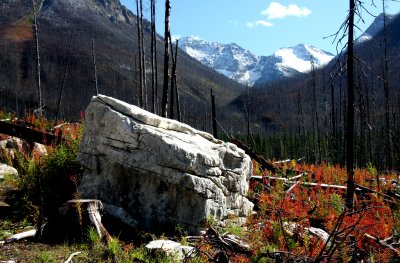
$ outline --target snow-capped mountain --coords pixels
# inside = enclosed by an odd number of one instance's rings
[[[315,67],[318,67],[328,63],[334,57],[332,54],[308,45],[302,44],[289,48],[282,48],[278,50],[271,56],[257,56],[234,43],[228,44],[222,44],[215,42],[209,42],[193,37],[186,37],[179,40],[179,47],[189,55],[203,64],[212,68],[222,74],[243,84],[252,86],[256,83],[264,83],[284,77],[289,77],[299,73],[304,73],[311,70],[311,59],[313,59]]]
[[[246,50],[234,43],[228,44],[222,44],[215,42],[209,42],[193,37],[186,37],[179,40],[179,47],[191,56],[203,64],[232,79],[236,80],[241,83],[252,83],[260,77],[261,68],[259,66],[259,57]]]
[[[356,39],[356,43],[362,43],[362,42],[370,40],[375,36],[381,31],[383,30],[384,26],[384,14],[382,13],[377,17],[376,17],[369,27],[366,30],[363,34]],[[388,25],[393,19],[396,15],[394,15],[386,14],[386,24]]]

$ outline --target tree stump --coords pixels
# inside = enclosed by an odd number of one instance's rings
[[[43,238],[56,241],[63,240],[71,241],[80,240],[88,236],[88,231],[90,228],[94,228],[100,237],[104,237],[108,241],[113,240],[101,221],[101,213],[103,209],[103,206],[100,200],[92,199],[74,199],[66,202],[58,211],[58,216],[48,222],[43,231]]]

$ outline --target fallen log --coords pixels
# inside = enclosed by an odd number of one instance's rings
[[[294,185],[298,184],[303,186],[312,187],[330,188],[333,189],[342,190],[346,191],[348,187],[340,185],[335,185],[319,183],[293,181],[293,179],[299,179],[299,177],[295,176],[291,178],[276,177],[270,176],[251,176],[249,180],[253,180],[261,182],[265,179],[271,180],[282,181],[287,185],[290,187],[286,194],[287,194],[293,189]],[[391,202],[394,203],[399,202],[400,198],[400,196],[396,193],[388,194],[382,193],[377,191],[358,184],[355,184],[356,188],[356,192],[361,193],[372,193],[383,196],[387,202]]]
[[[346,190],[347,188],[346,186],[338,185],[334,185],[317,183],[305,182],[293,181],[289,178],[276,177],[270,176],[251,176],[250,180],[251,179],[261,181],[264,179],[274,180],[283,181],[287,184],[291,186],[298,183],[301,185],[306,186],[318,187],[325,188],[333,188],[337,189]],[[357,190],[360,191],[360,189]]]
[[[383,196],[384,198],[389,199],[394,198],[392,199],[400,200],[400,196],[398,194],[394,193],[389,195],[384,193],[382,193],[372,189],[366,187],[358,184],[355,184],[355,186],[359,189],[364,192],[372,193]]]
[[[375,241],[378,244],[384,247],[385,248],[389,249],[395,253],[395,254],[399,256],[400,255],[400,251],[394,247],[393,248],[393,244],[390,244],[389,241],[391,241],[393,238],[393,236],[389,237],[390,238],[384,239],[382,240],[377,237],[375,237],[369,234],[365,233],[364,236],[370,239]]]
[[[50,145],[59,144],[65,140],[60,133],[59,135],[55,135],[44,131],[39,131],[19,125],[6,122],[0,120],[0,133],[20,138],[24,140],[33,145],[34,141],[41,144]]]
[[[34,237],[36,234],[36,230],[34,229],[32,230],[31,230],[15,234],[11,236],[5,240],[4,241],[0,241],[0,245],[2,245],[6,243],[10,243],[13,242],[30,237]]]

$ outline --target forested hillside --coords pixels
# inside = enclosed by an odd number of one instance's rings
[[[54,119],[58,106],[58,102],[61,94],[59,114],[58,118],[78,119],[92,96],[96,94],[95,65],[99,93],[109,95],[137,105],[139,98],[139,65],[137,25],[137,18],[117,0],[99,1],[80,0],[76,1],[46,0],[38,8],[38,27],[42,86],[46,117]],[[0,104],[4,107],[20,114],[37,109],[38,105],[37,91],[35,87],[36,61],[35,45],[32,27],[32,2],[25,0],[5,0],[0,3],[0,90]],[[210,109],[210,88],[214,91],[219,114],[223,114],[220,109],[241,93],[243,88],[240,84],[228,79],[195,61],[183,52],[179,52],[177,62],[177,82],[180,95],[183,120],[201,128],[210,126],[208,121]],[[161,88],[163,84],[163,39],[157,35],[158,100],[161,105]],[[144,36],[147,78],[150,79],[150,23],[144,20]],[[147,103],[152,104],[150,80],[147,80]]]

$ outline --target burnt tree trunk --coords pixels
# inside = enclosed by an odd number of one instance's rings
[[[157,76],[158,78],[157,61],[157,56],[156,52],[157,48],[156,41],[157,43],[156,35],[155,14],[155,0],[151,0],[151,56],[152,78],[152,103],[153,113],[157,113],[158,98],[157,93],[158,81]]]
[[[43,106],[44,108],[42,95],[41,80],[41,72],[40,55],[39,40],[39,36],[37,18],[37,12],[36,7],[35,0],[32,0],[33,21],[33,29],[35,45],[36,61],[36,83],[38,95],[38,108],[36,111],[40,117],[43,113]]]
[[[337,155],[338,147],[337,143],[336,120],[335,100],[334,91],[334,85],[332,84],[330,88],[331,104],[331,120],[332,134],[332,138],[333,154],[333,158],[334,162],[337,162],[338,157]]]
[[[346,140],[346,160],[347,182],[346,207],[350,209],[354,209],[354,195],[355,191],[354,174],[353,165],[354,167],[354,103],[355,99],[354,76],[354,27],[355,5],[355,0],[350,0],[348,23],[348,40],[347,63],[347,79],[348,97],[347,101]]]
[[[312,108],[313,114],[312,118],[314,143],[314,155],[315,163],[319,163],[321,158],[320,159],[321,152],[320,141],[319,120],[317,104],[316,87],[316,78],[315,65],[315,61],[314,63],[315,58],[311,56],[311,60],[312,80],[312,99],[313,103]]]
[[[386,168],[390,170],[393,168],[392,164],[392,144],[391,140],[390,117],[390,97],[389,72],[388,64],[387,49],[387,45],[388,39],[386,23],[386,17],[385,0],[382,1],[383,11],[384,34],[384,50],[383,73],[385,101],[385,142],[386,164]]]
[[[69,44],[68,49],[67,56],[65,64],[64,72],[61,85],[60,91],[57,104],[56,116],[56,120],[58,120],[59,116],[59,114],[62,98],[63,93],[65,85],[66,78],[68,71],[69,65],[69,61],[71,48],[74,31],[74,27],[71,32]]]
[[[93,66],[94,74],[95,90],[97,96],[99,93],[98,89],[97,74],[96,58],[95,53],[95,47],[94,38],[92,38],[92,54]]]
[[[213,132],[213,136],[216,138],[218,138],[217,125],[216,114],[215,97],[211,88],[211,98],[212,114],[212,122]]]
[[[170,94],[171,101],[170,104],[170,118],[173,119],[175,118],[174,109],[177,114],[178,119],[180,122],[180,109],[178,92],[177,83],[177,75],[176,70],[177,72],[177,65],[178,45],[178,40],[176,40],[175,52],[172,45],[172,40],[170,39],[171,54],[172,60],[172,64],[171,79],[170,84],[171,82],[170,89],[171,89]]]
[[[140,3],[139,0],[136,0],[136,4],[137,22],[137,31],[138,45],[138,49],[139,59],[138,57],[139,65],[139,88],[138,86],[139,96],[138,103],[140,107],[143,107],[143,88],[144,90],[143,81],[143,76],[142,71],[143,73],[142,63],[142,59],[141,30],[140,12],[140,8],[139,7]]]
[[[141,54],[141,62],[140,60],[141,66],[140,65],[142,78],[141,93],[141,102],[143,109],[147,110],[147,94],[146,90],[147,88],[146,79],[146,75],[145,54],[144,36],[143,25],[143,4],[142,0],[140,0],[140,42],[141,50],[140,48]]]
[[[171,9],[169,0],[166,0],[165,5],[165,32],[164,39],[165,43],[164,48],[164,78],[163,89],[162,102],[161,113],[162,117],[167,117],[168,107],[169,82],[169,51],[170,29],[170,9]]]

